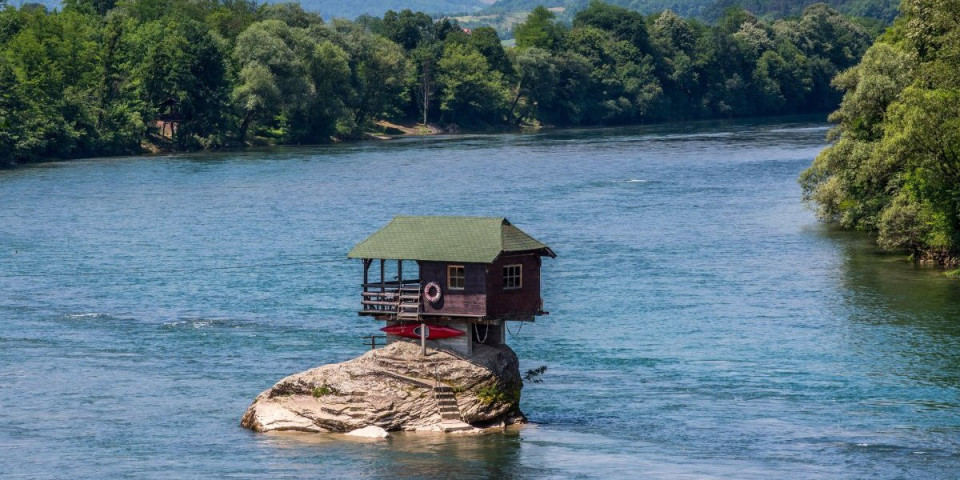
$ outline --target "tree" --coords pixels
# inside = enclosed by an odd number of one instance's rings
[[[508,93],[503,83],[501,73],[490,69],[485,57],[477,51],[466,46],[454,43],[447,46],[439,63],[438,81],[442,90],[441,111],[445,121],[465,125],[501,124],[504,120]]]
[[[350,60],[349,55],[339,46],[328,40],[321,40],[314,48],[308,66],[315,93],[314,101],[308,111],[308,116],[304,135],[313,141],[322,141],[333,137],[342,138],[354,133],[355,126],[345,101],[353,94],[350,84],[351,72],[349,64]]]
[[[138,64],[143,58],[137,44],[136,35],[137,27],[134,21],[124,12],[113,10],[107,14],[98,33],[97,41],[100,46],[99,59],[101,63],[99,86],[100,99],[97,125],[99,140],[98,150],[104,153],[114,154],[139,152],[141,142],[147,130],[147,123],[149,108],[138,94],[136,82],[129,72],[136,70]]]
[[[412,88],[417,105],[422,118],[422,124],[427,125],[432,105],[431,101],[436,91],[436,76],[437,64],[442,51],[442,45],[438,43],[422,45],[413,50],[410,55],[414,70],[414,84]]]
[[[555,14],[541,5],[533,9],[524,22],[518,24],[513,28],[517,47],[522,48],[535,47],[550,51],[554,51],[560,48],[565,31],[561,23],[555,21]]]
[[[593,81],[599,88],[595,89],[584,107],[585,118],[592,123],[623,123],[645,118],[651,114],[662,92],[659,82],[654,73],[653,57],[644,54],[630,42],[618,39],[609,32],[593,27],[586,26],[573,29],[568,36],[569,49],[587,58],[591,65],[591,76]]]
[[[21,120],[25,117],[23,113],[25,109],[19,90],[18,80],[12,67],[6,57],[0,54],[0,84],[5,86],[0,92],[0,167],[12,166],[21,154],[18,144],[24,132],[20,131]]]
[[[870,45],[870,35],[861,27],[825,4],[815,4],[806,9],[799,21],[791,24],[792,39],[794,44],[807,56],[817,56],[829,60],[839,71],[844,70],[856,64]]]
[[[879,215],[877,244],[887,249],[906,248],[915,252],[926,251],[938,257],[950,256],[960,245],[960,93],[955,89],[925,88],[915,84],[905,90],[898,101],[890,106],[884,127],[884,135],[875,153],[897,168],[901,176],[888,183],[900,188]]]
[[[650,32],[653,40],[662,52],[669,56],[673,56],[679,53],[689,56],[693,54],[697,39],[697,35],[695,31],[685,20],[674,13],[670,10],[666,10],[656,17],[653,23],[653,27]]]
[[[232,93],[232,100],[242,111],[242,118],[239,127],[238,139],[241,143],[246,140],[248,130],[252,122],[262,119],[269,119],[275,116],[282,101],[282,95],[273,74],[268,67],[257,62],[252,62],[243,67],[239,75],[239,83]]]
[[[65,10],[74,10],[82,13],[103,16],[115,6],[117,2],[116,0],[63,0],[63,6]]]
[[[610,32],[619,40],[627,41],[642,52],[650,51],[646,21],[643,14],[620,7],[611,5],[598,0],[591,0],[589,6],[576,14],[573,23],[574,28],[589,26],[594,27]]]
[[[421,45],[434,43],[442,39],[438,38],[433,19],[424,13],[420,12],[415,13],[408,9],[404,9],[400,13],[390,10],[385,13],[382,22],[382,34],[398,44],[406,50],[409,51]]]
[[[538,107],[548,105],[553,101],[554,93],[557,83],[557,69],[549,52],[535,47],[517,50],[515,54],[515,65],[514,69],[517,73],[517,81],[514,98],[509,110],[508,119],[513,123],[518,123],[526,116],[537,117]],[[522,98],[526,101],[524,107],[517,115],[517,108]]]
[[[393,116],[399,111],[404,99],[407,84],[408,64],[401,48],[396,44],[382,37],[368,35],[361,32],[355,32],[347,37],[352,49],[351,54],[351,76],[354,94],[348,105],[353,111],[358,130],[365,127],[375,119]]]
[[[290,27],[306,29],[314,25],[321,25],[324,23],[322,18],[319,14],[304,11],[299,3],[277,3],[262,6],[262,16],[264,20],[272,19],[281,21]]]
[[[602,87],[596,84],[592,76],[593,68],[589,59],[573,51],[565,51],[557,54],[552,61],[556,69],[556,87],[549,101],[537,104],[537,111],[538,117],[543,123],[562,125],[579,125],[592,123],[595,116],[593,112],[596,104],[595,94]]]
[[[289,137],[291,119],[297,117],[311,101],[315,92],[303,56],[312,52],[314,45],[304,29],[292,27],[279,20],[265,20],[254,24],[238,36],[234,52],[240,66],[240,82],[233,90],[233,99],[243,112],[238,135],[240,140],[244,142],[250,124],[263,120],[265,127],[273,128],[279,137]]]
[[[222,41],[210,34],[203,24],[193,19],[167,18],[143,25],[141,34],[146,53],[137,75],[143,97],[156,113],[169,109],[179,125],[172,140],[181,147],[213,147],[222,143],[227,121],[225,114],[229,95],[225,47]]]
[[[52,15],[43,10],[33,9],[19,12],[17,16],[21,23],[16,32],[2,47],[0,53],[5,59],[4,75],[8,78],[10,92],[6,95],[7,123],[16,122],[15,132],[6,142],[14,141],[14,162],[52,156],[77,156],[95,149],[97,144],[97,105],[99,101],[99,71],[95,24],[92,18],[73,11]]]
[[[504,49],[501,40],[496,31],[491,27],[477,27],[468,37],[467,44],[474,48],[486,58],[491,69],[501,72],[506,76],[513,75],[513,66]]]
[[[822,152],[800,178],[806,200],[815,203],[820,218],[849,228],[856,228],[876,233],[878,245],[887,249],[906,248],[917,258],[944,264],[957,264],[960,250],[960,97],[956,83],[960,66],[960,27],[956,20],[960,8],[956,1],[917,1],[903,2],[904,18],[867,51],[860,63],[837,77],[835,84],[846,91],[840,107],[830,118],[839,124],[832,133],[835,143]]]

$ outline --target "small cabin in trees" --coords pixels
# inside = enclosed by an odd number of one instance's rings
[[[527,322],[546,313],[540,293],[542,256],[556,257],[550,248],[513,225],[506,218],[430,216],[397,216],[383,228],[355,246],[348,254],[348,258],[359,258],[363,261],[362,307],[358,314],[387,322],[388,341],[397,341],[399,337],[420,338],[425,331],[433,345],[470,355],[476,343],[501,344],[505,342],[506,321]]]

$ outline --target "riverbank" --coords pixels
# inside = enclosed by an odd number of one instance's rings
[[[772,121],[795,122],[813,122],[826,121],[827,111],[818,113],[734,118],[722,117],[699,119],[646,122],[613,126],[603,125],[558,126],[547,124],[522,124],[518,126],[492,126],[485,128],[463,128],[456,124],[423,123],[397,120],[380,120],[373,122],[375,127],[356,137],[346,138],[329,137],[326,142],[304,143],[279,142],[265,137],[250,137],[245,143],[229,142],[206,148],[177,148],[170,135],[150,135],[140,143],[138,150],[115,152],[95,152],[72,156],[51,156],[15,164],[0,164],[0,169],[44,163],[99,158],[168,154],[186,154],[204,152],[240,152],[272,147],[316,146],[334,144],[346,144],[368,141],[384,141],[410,137],[423,137],[452,134],[493,135],[508,133],[524,133],[546,131],[573,131],[619,129],[630,130],[640,128],[698,128],[731,124],[767,123]]]
[[[150,135],[141,142],[138,150],[133,150],[114,152],[93,152],[71,156],[56,156],[39,158],[35,160],[21,163],[8,163],[0,162],[0,170],[44,163],[99,158],[121,157],[134,155],[187,154],[193,152],[226,152],[252,150],[257,148],[335,144],[376,140],[383,141],[406,137],[429,136],[464,132],[456,125],[441,126],[436,124],[425,124],[413,122],[394,122],[386,120],[381,120],[374,123],[376,129],[367,130],[360,136],[353,138],[339,138],[331,137],[325,142],[310,144],[277,142],[265,137],[250,137],[244,143],[230,142],[207,148],[178,149],[170,135]],[[476,130],[469,133],[490,134],[493,130]],[[503,133],[504,129],[497,129],[492,132]],[[521,131],[518,127],[508,131]]]

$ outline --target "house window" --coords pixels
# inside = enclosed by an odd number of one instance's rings
[[[447,269],[448,289],[454,289],[461,290],[465,288],[465,266],[450,265]]]
[[[514,265],[507,265],[503,267],[503,289],[518,289],[522,287],[522,264],[516,264]]]

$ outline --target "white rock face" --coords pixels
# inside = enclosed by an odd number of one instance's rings
[[[429,349],[426,357],[422,356],[420,346],[411,342],[395,342],[383,348],[370,351],[350,361],[323,366],[284,378],[257,397],[242,418],[241,425],[256,431],[348,432],[370,426],[375,426],[388,431],[407,430],[442,430],[443,423],[434,386],[445,386],[455,399],[455,406],[463,422],[478,427],[526,421],[519,410],[520,392],[522,385],[517,357],[509,347],[477,345],[471,358],[462,358],[448,352]],[[448,423],[451,407],[447,403],[445,416]]]
[[[351,431],[345,435],[360,437],[369,438],[388,438],[391,436],[387,431],[380,427],[371,425],[366,427]]]

